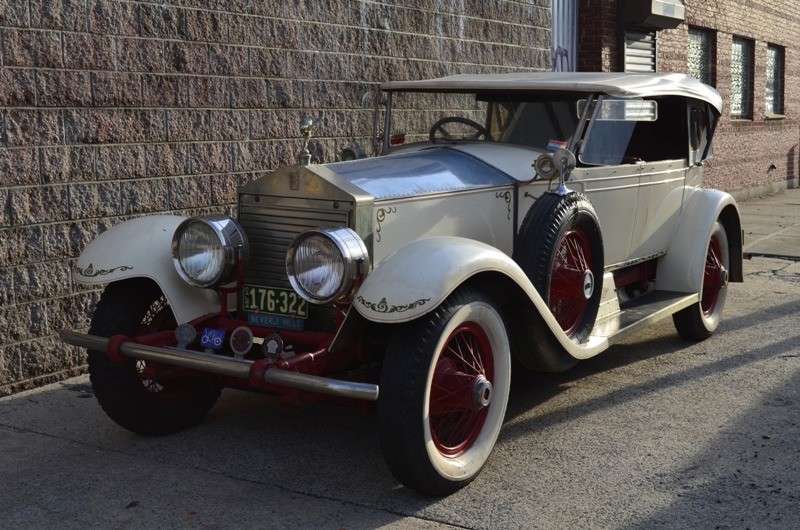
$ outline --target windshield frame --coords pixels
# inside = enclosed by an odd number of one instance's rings
[[[555,91],[549,90],[527,91],[513,91],[503,92],[495,90],[397,90],[391,89],[383,91],[385,95],[384,105],[376,105],[374,118],[376,144],[380,149],[380,154],[387,154],[412,145],[417,146],[426,144],[437,145],[424,140],[408,144],[396,145],[392,144],[393,133],[392,128],[394,110],[394,99],[397,94],[450,94],[473,95],[476,99],[484,95],[506,96],[512,99],[522,99],[526,96],[530,96],[531,101],[541,100],[548,96],[563,96],[567,99],[594,101],[598,97],[598,93],[578,91]],[[587,112],[591,105],[587,105],[581,114],[576,116],[576,122],[574,132],[568,139],[568,149],[573,150],[579,143],[584,134],[585,125],[589,118]],[[545,147],[509,142],[496,142],[505,145],[526,148],[539,151],[547,151]],[[472,143],[485,141],[465,139],[455,139],[442,142],[438,145]],[[383,131],[378,131],[377,127],[381,122],[383,126]],[[381,120],[381,111],[385,113]],[[577,105],[574,109],[577,115]]]

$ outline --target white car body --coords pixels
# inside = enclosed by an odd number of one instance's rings
[[[560,371],[597,354],[655,321],[672,316],[679,335],[692,340],[707,339],[719,325],[729,281],[742,282],[742,234],[738,208],[730,194],[700,187],[722,101],[716,90],[681,74],[572,73],[459,75],[433,80],[386,83],[375,117],[377,157],[282,167],[239,189],[238,218],[161,216],[135,219],[108,230],[82,252],[74,267],[76,281],[88,284],[111,283],[99,302],[92,335],[63,331],[62,340],[88,348],[93,385],[104,409],[118,423],[139,433],[165,434],[199,421],[215,400],[218,384],[279,393],[378,401],[383,452],[392,471],[405,485],[433,495],[453,492],[473,479],[486,461],[499,432],[509,393],[511,358],[530,370]],[[144,309],[159,295],[158,319],[138,323],[128,298]],[[196,385],[163,405],[158,392],[183,384]],[[308,160],[311,122],[304,121],[302,160]],[[162,316],[170,308],[174,321]]]

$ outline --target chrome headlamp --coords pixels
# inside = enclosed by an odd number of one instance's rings
[[[173,263],[182,279],[192,285],[205,288],[216,286],[230,280],[234,272],[239,259],[245,260],[249,247],[245,233],[236,221],[224,215],[191,217],[180,224],[173,235],[172,246]]]
[[[351,294],[356,282],[361,275],[367,272],[369,265],[369,257],[365,244],[353,230],[346,228],[319,228],[306,231],[297,236],[288,249],[286,261],[287,273],[292,286],[298,294],[310,302],[318,304],[327,304],[347,297]]]

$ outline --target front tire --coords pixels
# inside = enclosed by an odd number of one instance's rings
[[[135,433],[152,436],[166,435],[185,429],[201,421],[216,401],[222,388],[212,376],[187,376],[178,369],[146,361],[126,358],[120,362],[111,359],[106,352],[89,350],[88,361],[91,384],[98,402],[109,417],[121,426]],[[170,308],[157,285],[148,279],[133,279],[110,284],[105,289],[96,308],[89,331],[93,335],[109,337],[119,334],[131,337],[175,327],[175,320]]]
[[[717,220],[712,231],[707,248],[702,285],[700,292],[700,301],[684,309],[673,315],[673,322],[680,336],[688,340],[700,341],[709,338],[719,325],[726,299],[728,279],[728,272],[730,265],[730,256],[727,235],[723,225]]]
[[[445,495],[460,489],[475,478],[489,457],[502,425],[509,394],[511,366],[507,333],[501,314],[489,296],[480,289],[460,288],[432,313],[398,329],[390,342],[381,373],[379,409],[381,446],[390,471],[404,485],[426,494]]]

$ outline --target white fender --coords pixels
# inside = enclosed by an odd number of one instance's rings
[[[685,204],[680,223],[673,237],[667,254],[659,259],[657,266],[657,289],[662,290],[690,293],[699,292],[701,288],[709,240],[714,226],[723,209],[730,205],[736,208],[738,218],[738,207],[732,196],[722,191],[710,189],[691,188],[686,191],[691,194]],[[730,259],[734,259],[733,252]],[[728,234],[729,239],[733,234]]]
[[[172,237],[175,229],[186,217],[166,215],[157,215],[136,218],[115,226],[101,234],[86,247],[76,261],[73,273],[75,281],[88,285],[102,284],[137,277],[145,277],[154,280],[159,286],[169,302],[179,324],[187,322],[204,315],[221,310],[216,291],[190,286],[180,278],[173,264],[171,252]]]
[[[399,323],[413,320],[435,309],[460,285],[470,278],[482,272],[498,272],[510,278],[526,293],[547,325],[564,349],[577,358],[588,358],[609,347],[606,339],[590,340],[587,344],[576,345],[564,333],[537,291],[519,265],[501,251],[489,245],[470,239],[458,237],[432,237],[415,241],[397,250],[381,261],[369,275],[356,294],[353,305],[359,313],[368,320],[381,323]]]

